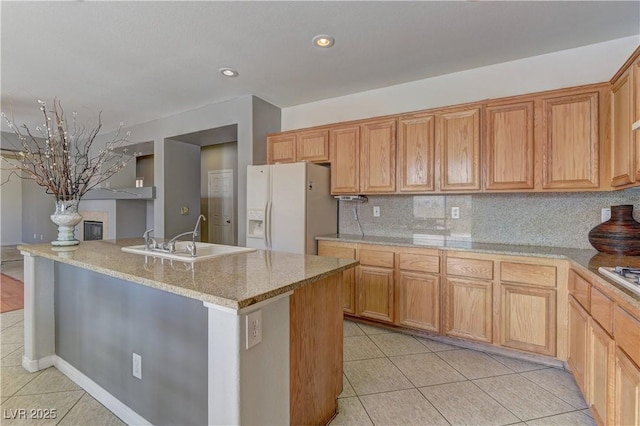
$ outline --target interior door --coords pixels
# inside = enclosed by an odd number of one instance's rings
[[[233,197],[233,170],[228,169],[222,170],[208,171],[208,200],[209,242],[227,245],[235,245],[235,227]]]

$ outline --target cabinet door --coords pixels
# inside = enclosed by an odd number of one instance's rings
[[[398,188],[400,192],[415,192],[434,191],[435,129],[435,114],[428,115],[416,116],[401,118],[398,124]]]
[[[589,315],[572,296],[569,296],[569,352],[568,363],[576,381],[581,390],[583,395],[588,399],[588,377],[587,373],[588,339],[588,329]]]
[[[295,134],[285,134],[287,135],[268,136],[267,141],[267,164],[295,162],[296,160],[295,156],[296,136]]]
[[[397,323],[406,326],[436,332],[440,332],[440,313],[439,309],[440,305],[439,301],[440,297],[440,281],[439,276],[400,271],[398,280],[396,293],[398,296],[398,315]]]
[[[315,162],[320,163],[329,161],[329,134],[328,130],[318,130],[299,133],[297,136],[296,153],[296,161],[302,161]]]
[[[640,424],[640,371],[636,365],[629,359],[623,351],[618,348],[616,351],[615,380],[615,416],[612,424],[619,425],[636,425]]]
[[[614,187],[626,185],[631,183],[635,180],[633,138],[631,127],[632,123],[633,100],[632,93],[632,77],[631,70],[627,70],[612,86],[611,104],[612,126],[611,130],[612,144],[612,177],[611,186]]]
[[[360,178],[361,192],[366,193],[384,193],[395,192],[396,186],[396,119],[378,121],[362,124],[361,132],[360,153]]]
[[[358,305],[358,315],[360,316],[387,322],[393,322],[393,301],[394,273],[393,269],[380,268],[365,266],[360,266],[358,274],[358,292],[359,296]]]
[[[556,355],[556,293],[554,289],[520,286],[509,284],[501,284],[501,329],[500,344],[504,346],[552,356]]]
[[[543,99],[542,104],[543,111],[542,134],[542,155],[543,165],[542,176],[544,189],[582,189],[599,188],[599,130],[598,91],[590,93]]]
[[[343,311],[350,314],[356,314],[356,295],[355,291],[356,287],[355,282],[355,268],[352,268],[343,272]],[[335,246],[323,241],[318,241],[318,255],[321,256],[333,257],[349,259],[356,259],[356,251],[355,246]]]
[[[360,189],[359,176],[359,152],[360,126],[354,124],[354,126],[331,129],[329,132],[330,140],[331,178],[331,194],[358,194]]]
[[[436,139],[439,152],[440,189],[444,191],[469,190],[480,190],[480,115],[481,111],[479,107],[470,109],[458,110],[443,113],[438,116],[438,131]]]
[[[457,279],[447,279],[445,294],[445,334],[453,336],[487,342],[492,342],[492,282]]]
[[[485,123],[485,152],[486,172],[485,189],[494,190],[534,189],[534,102],[530,101],[521,103],[504,105],[491,105],[486,108]]]
[[[612,393],[614,372],[615,342],[594,320],[590,321],[589,352],[589,362],[588,360],[590,382],[589,385],[589,393],[587,398],[590,402],[591,411],[597,423],[601,425],[605,425],[612,424],[613,408],[613,391]]]

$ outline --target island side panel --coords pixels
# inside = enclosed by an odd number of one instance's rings
[[[326,425],[337,411],[337,397],[342,392],[343,376],[343,311],[342,273],[337,273],[318,282],[296,289],[290,300],[290,343],[291,374],[290,378],[291,394],[291,425]]]
[[[76,267],[55,262],[55,342],[57,355],[152,424],[202,425],[207,423],[207,393],[208,313],[202,302]],[[132,356],[134,352],[142,356],[142,381],[132,375]],[[185,280],[192,276],[186,273]]]

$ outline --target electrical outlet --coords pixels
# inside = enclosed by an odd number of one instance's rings
[[[256,345],[261,342],[262,338],[262,311],[258,310],[251,313],[246,316],[246,350]]]
[[[182,206],[180,209],[181,216],[182,215],[188,215],[189,213],[189,208],[186,206]]]
[[[133,353],[133,365],[132,372],[133,376],[141,380],[142,380],[142,360],[141,356],[135,353]]]
[[[373,216],[376,217],[380,217],[380,207],[378,206],[374,206],[373,209]]]
[[[460,214],[459,207],[452,207],[451,210],[451,218],[454,219],[458,219],[460,218]]]
[[[601,222],[605,222],[611,219],[611,209],[609,208],[602,208],[601,211]]]

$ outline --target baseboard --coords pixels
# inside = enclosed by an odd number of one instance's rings
[[[108,392],[103,388],[63,359],[54,355],[54,366],[93,397],[104,406],[112,412],[128,425],[150,425],[152,424]]]
[[[23,355],[22,360],[22,367],[31,373],[45,369],[54,365],[56,356],[54,355],[47,356],[36,360],[32,360]]]

